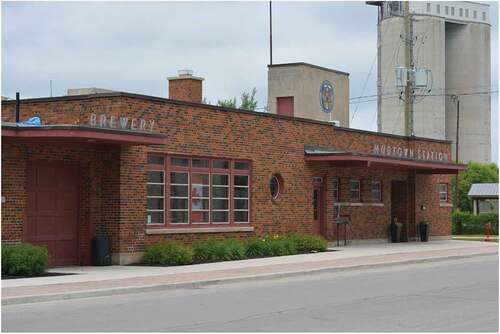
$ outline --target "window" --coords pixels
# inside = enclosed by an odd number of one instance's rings
[[[482,17],[483,21],[486,21],[486,12],[482,12]]]
[[[163,224],[164,218],[164,172],[160,170],[148,170],[147,175],[147,224]]]
[[[436,13],[440,14],[440,6],[438,3],[436,6]]]
[[[280,115],[290,116],[294,116],[294,97],[292,96],[290,97],[278,97],[277,100],[277,114]]]
[[[477,12],[475,9],[473,12],[473,18],[476,19],[477,19]]]
[[[188,227],[198,225],[244,223],[249,223],[250,189],[250,161],[234,161],[226,159],[217,159],[178,157],[149,156],[148,160],[147,185],[147,206],[148,224],[158,224],[174,226],[184,225]]]
[[[375,202],[381,202],[382,200],[382,194],[381,185],[381,181],[372,181],[371,186],[371,193],[372,201]]]
[[[427,12],[431,12],[431,4],[429,3],[427,3]]]
[[[350,183],[350,196],[352,201],[360,201],[360,181],[358,180],[351,180]]]
[[[338,178],[334,178],[332,182],[332,186],[333,198],[334,202],[338,202],[339,200],[339,182]]]
[[[270,189],[271,195],[273,199],[277,199],[280,193],[280,183],[279,179],[277,175],[273,175],[271,178],[270,183]]]
[[[448,184],[439,184],[439,198],[440,202],[447,202],[448,200]]]
[[[463,9],[461,8],[459,8],[459,16],[462,17],[463,15]]]
[[[449,13],[449,7],[447,6],[445,6],[445,15],[448,15]]]
[[[469,16],[469,9],[465,9],[465,17],[468,18]]]
[[[454,15],[455,10],[454,7],[451,7],[451,16],[455,16]]]

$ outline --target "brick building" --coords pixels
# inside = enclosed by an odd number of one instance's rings
[[[22,127],[16,124],[16,101],[2,101],[2,242],[25,242],[48,245],[51,265],[90,264],[90,242],[93,236],[110,236],[114,263],[124,264],[137,261],[145,247],[161,240],[179,240],[191,242],[212,236],[243,238],[296,231],[320,234],[333,241],[337,238],[336,216],[351,220],[350,238],[388,240],[388,225],[395,216],[403,223],[403,240],[414,240],[417,236],[417,223],[423,220],[430,221],[431,237],[449,237],[451,233],[451,175],[465,167],[450,163],[451,147],[448,141],[390,135],[333,126],[327,122],[206,105],[201,103],[201,78],[177,78],[170,81],[169,99],[118,92],[20,100],[19,117],[21,121],[39,115],[43,125],[38,127]]]

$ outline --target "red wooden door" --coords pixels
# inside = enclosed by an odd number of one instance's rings
[[[322,188],[314,185],[313,192],[313,217],[312,232],[321,236],[322,232],[324,213],[324,201]]]
[[[393,223],[395,216],[402,225],[401,236],[401,241],[408,241],[408,230],[407,199],[407,183],[404,181],[391,181],[391,220]]]
[[[278,97],[277,100],[277,114],[280,115],[290,116],[294,116],[294,98],[293,96],[291,97]]]
[[[78,166],[63,163],[38,162],[29,164],[27,178],[27,208],[26,212],[25,237],[26,242],[37,245],[44,245],[48,248],[50,266],[54,266],[78,264],[78,225],[79,189],[78,185],[79,177]]]

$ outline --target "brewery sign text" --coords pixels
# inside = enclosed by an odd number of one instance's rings
[[[440,152],[436,151],[421,149],[413,149],[405,148],[397,146],[374,144],[373,149],[373,154],[378,155],[405,158],[421,160],[438,161],[448,161],[448,154],[444,152]]]
[[[153,120],[147,120],[140,118],[134,118],[122,116],[118,116],[103,114],[90,113],[89,118],[89,125],[93,127],[107,128],[112,129],[118,129],[134,131],[144,131],[153,132],[155,121]]]

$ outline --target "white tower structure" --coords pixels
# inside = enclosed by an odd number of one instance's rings
[[[490,124],[491,105],[490,100],[490,34],[489,5],[465,1],[459,2],[409,2],[409,15],[411,24],[410,35],[405,33],[402,1],[368,1],[367,4],[378,6],[378,104],[377,111],[379,132],[405,134],[405,93],[396,87],[396,68],[405,66],[405,48],[412,45],[412,63],[414,67],[430,70],[427,88],[414,90],[413,107],[413,132],[415,136],[451,140],[453,144],[453,156],[455,160],[455,151],[457,128],[457,101],[460,101],[458,153],[459,160],[464,161],[490,162],[491,137]]]

